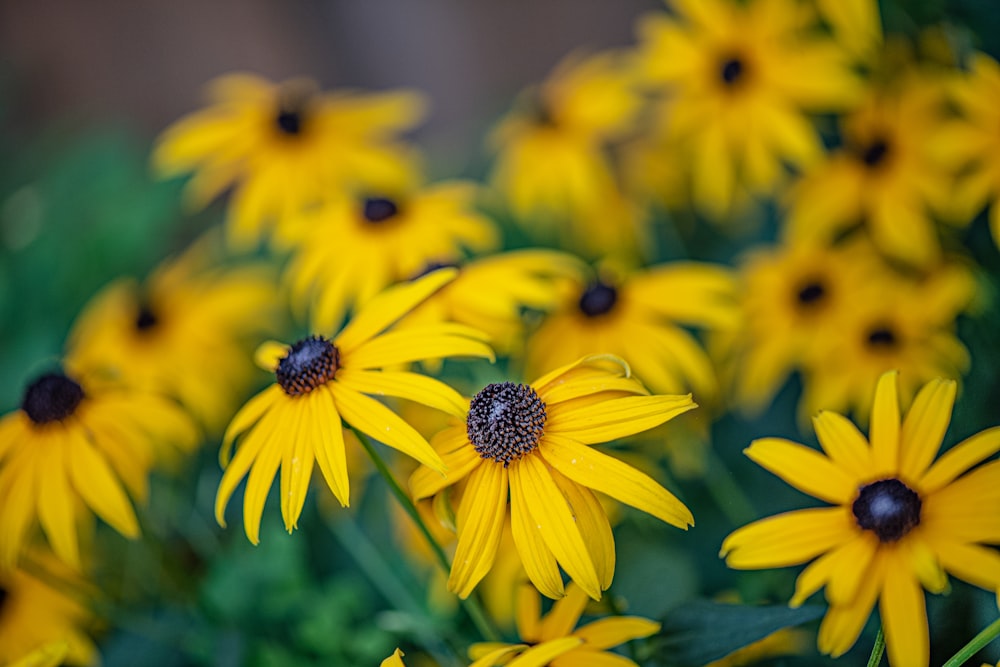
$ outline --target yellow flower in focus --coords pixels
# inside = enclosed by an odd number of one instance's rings
[[[459,262],[468,250],[481,251],[492,250],[498,243],[498,233],[490,221],[473,210],[476,189],[474,183],[449,181],[406,195],[373,195],[365,197],[341,197],[292,220],[279,236],[294,249],[284,280],[290,285],[292,304],[302,311],[311,310],[312,327],[318,331],[339,328],[348,309],[362,307],[388,285],[420,275],[431,267]]]
[[[589,596],[580,587],[571,583],[567,588],[565,597],[557,601],[546,615],[541,616],[541,601],[536,590],[528,584],[523,584],[518,591],[517,625],[522,644],[484,643],[474,644],[469,650],[469,657],[474,660],[470,667],[490,667],[509,664],[560,667],[577,667],[581,665],[609,665],[638,667],[635,662],[606,650],[632,640],[651,636],[660,630],[660,623],[639,617],[619,616],[603,618],[576,628],[587,604]]]
[[[343,506],[349,505],[350,493],[343,431],[344,423],[440,472],[444,468],[441,459],[418,432],[370,394],[413,400],[455,415],[463,415],[466,405],[460,394],[434,378],[408,372],[381,369],[420,360],[459,356],[494,357],[479,332],[461,325],[444,323],[401,331],[383,332],[420,302],[455,277],[455,270],[441,269],[417,281],[392,287],[370,301],[332,340],[313,335],[290,346],[267,342],[257,351],[258,363],[275,372],[276,382],[248,401],[232,420],[224,435],[220,458],[224,473],[216,496],[215,513],[218,523],[225,527],[225,508],[239,481],[249,473],[244,498],[244,528],[249,541],[258,544],[261,517],[268,492],[280,467],[281,510],[286,529],[291,533],[300,517],[315,461],[329,487]],[[240,440],[234,457],[231,451],[235,440]]]
[[[75,323],[67,347],[67,363],[72,367],[114,383],[175,397],[212,434],[222,429],[253,380],[254,367],[246,361],[246,338],[251,334],[272,329],[279,312],[273,273],[262,266],[242,266],[229,269],[213,266],[213,253],[209,238],[203,238],[180,256],[164,262],[142,286],[129,279],[118,279],[93,297]]]
[[[30,555],[36,566],[42,566],[49,573],[56,574],[62,583],[59,589],[20,569],[0,576],[0,664],[12,667],[53,667],[57,664],[84,666],[97,664],[99,660],[96,647],[83,628],[93,623],[93,615],[79,600],[84,585],[77,575],[55,559],[40,551],[33,551]],[[72,591],[65,589],[70,586],[78,586],[80,590]]]
[[[702,402],[712,400],[718,391],[715,369],[698,341],[682,327],[691,326],[712,330],[734,328],[739,318],[734,277],[724,268],[707,264],[677,262],[631,272],[606,270],[590,278],[580,275],[572,291],[566,291],[559,308],[546,316],[538,329],[531,335],[526,348],[526,366],[528,375],[538,375],[588,354],[610,353],[627,359],[652,390],[664,393],[694,392]]]
[[[674,526],[686,528],[694,522],[688,507],[648,476],[589,446],[629,436],[656,426],[695,407],[689,395],[650,395],[619,358],[588,357],[553,371],[530,384],[505,382],[486,385],[466,406],[465,423],[441,431],[432,441],[445,465],[445,474],[424,465],[410,477],[410,489],[416,499],[428,498],[453,485],[463,483],[456,521],[458,540],[448,588],[465,599],[494,565],[509,502],[514,542],[529,578],[542,593],[554,599],[565,595],[559,566],[592,597],[598,600],[613,578],[615,558],[614,543],[609,521],[592,489],[646,512]]]
[[[418,177],[412,150],[399,143],[397,135],[413,126],[423,116],[424,100],[412,91],[365,94],[347,91],[321,94],[312,80],[296,79],[274,84],[252,74],[230,74],[208,84],[210,106],[177,121],[159,137],[152,156],[153,167],[163,177],[195,172],[185,189],[186,202],[191,208],[200,209],[230,186],[236,186],[229,208],[227,230],[230,241],[239,249],[257,244],[266,230],[333,193],[350,191],[374,182],[409,187]]]
[[[141,531],[129,496],[144,503],[148,490],[148,474],[167,445],[188,451],[197,443],[198,433],[187,415],[174,402],[155,394],[90,384],[77,375],[60,370],[42,374],[27,385],[20,408],[0,418],[0,536],[0,573],[15,567],[31,532],[39,523],[53,549],[62,560],[80,570],[81,562],[77,525],[94,513],[125,537],[136,538]]]
[[[869,439],[844,417],[834,412],[820,412],[813,421],[823,452],[779,438],[758,439],[745,452],[747,456],[798,489],[835,506],[789,512],[761,520],[732,532],[721,545],[728,565],[739,570],[793,566],[812,561],[798,577],[791,604],[796,607],[823,586],[830,606],[819,629],[818,649],[836,657],[851,649],[877,600],[891,665],[927,666],[929,658],[928,628],[922,587],[939,594],[948,587],[946,572],[991,591],[1000,590],[1000,553],[986,545],[1000,543],[1000,460],[968,470],[1000,451],[1000,428],[995,427],[968,438],[934,461],[950,421],[956,390],[955,381],[936,379],[924,385],[901,421],[896,372],[887,372],[879,380],[873,401]]]
[[[835,43],[817,33],[814,11],[795,0],[670,0],[671,13],[649,14],[638,23],[639,42],[638,65],[641,77],[669,97],[669,126],[672,140],[679,146],[689,171],[694,201],[698,210],[719,220],[731,212],[735,198],[743,187],[759,195],[771,194],[785,178],[785,164],[805,166],[820,160],[823,150],[818,134],[805,114],[839,111],[857,102],[861,91],[857,76],[849,69],[847,57]]]

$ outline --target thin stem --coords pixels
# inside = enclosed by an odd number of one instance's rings
[[[444,550],[432,534],[420,515],[414,503],[395,479],[384,460],[374,447],[366,435],[358,430],[351,427],[376,467],[389,486],[393,494],[406,512],[416,524],[430,546],[445,574],[451,571],[451,565]],[[471,596],[460,600],[463,607],[477,628],[484,640],[492,642],[500,641],[500,635],[491,622],[477,599]]]
[[[726,467],[723,461],[710,446],[706,450],[706,459],[707,467],[704,478],[707,489],[719,508],[735,526],[743,526],[755,520],[758,515],[751,501],[736,482],[733,475]]]
[[[885,648],[885,642],[883,628],[880,626],[866,667],[876,667],[880,664]]]
[[[958,667],[962,665],[976,653],[1000,635],[1000,620],[999,618],[978,634],[941,667]]]

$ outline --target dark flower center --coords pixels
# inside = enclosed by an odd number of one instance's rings
[[[35,424],[41,425],[65,419],[73,414],[83,398],[84,393],[80,385],[62,373],[47,373],[38,378],[27,387],[22,401],[21,408]]]
[[[139,307],[135,322],[135,329],[140,332],[145,332],[153,328],[158,323],[158,319],[156,315],[148,304],[144,304]]]
[[[867,342],[869,347],[877,349],[886,350],[890,349],[896,346],[898,342],[898,338],[893,329],[886,325],[879,325],[870,329],[867,335]]]
[[[8,591],[2,586],[0,586],[0,617],[2,617],[6,601],[9,595]]]
[[[610,311],[617,301],[617,290],[612,286],[598,280],[588,285],[581,295],[579,302],[579,310],[589,317],[595,317],[605,314]]]
[[[742,59],[736,56],[725,59],[722,63],[719,72],[723,83],[730,87],[734,86],[744,78],[746,73],[746,66]]]
[[[281,109],[278,114],[276,120],[277,127],[285,134],[293,136],[300,134],[303,122],[302,111],[297,109]]]
[[[294,396],[307,393],[334,379],[340,361],[338,349],[328,340],[321,336],[310,336],[294,344],[285,357],[280,360],[276,373],[277,381],[287,395]]]
[[[797,291],[796,298],[800,305],[809,307],[814,306],[824,299],[827,293],[825,286],[818,280],[813,280],[808,282]]]
[[[467,432],[469,440],[483,459],[502,462],[506,468],[511,462],[535,450],[543,433],[546,417],[545,404],[530,385],[503,382],[486,385],[471,401],[467,419]]]
[[[897,479],[893,478],[875,482],[861,487],[857,498],[851,507],[858,525],[864,530],[872,530],[883,543],[894,542],[900,539],[920,523],[921,501],[918,494]]]
[[[881,138],[877,138],[867,145],[862,147],[859,154],[861,161],[869,168],[875,168],[884,162],[890,150],[889,144]]]
[[[380,197],[371,197],[365,199],[363,205],[363,216],[367,222],[376,224],[381,223],[397,215],[399,211],[397,204],[391,199]]]

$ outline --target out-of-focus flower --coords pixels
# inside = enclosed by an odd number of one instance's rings
[[[332,340],[313,335],[290,346],[273,342],[263,344],[257,353],[258,364],[275,372],[276,382],[248,401],[232,420],[224,436],[219,460],[225,469],[216,497],[215,512],[218,523],[225,527],[224,509],[240,480],[249,473],[244,499],[244,526],[248,539],[257,545],[264,502],[280,466],[281,510],[287,531],[291,532],[297,524],[316,462],[329,487],[343,506],[349,505],[350,493],[343,430],[345,422],[359,431],[422,462],[437,472],[444,468],[440,457],[417,431],[370,394],[414,400],[455,415],[463,415],[467,404],[455,390],[432,378],[414,373],[382,369],[419,360],[459,356],[494,357],[482,333],[461,325],[445,323],[401,331],[384,331],[456,275],[454,269],[441,269],[417,281],[391,287],[370,301]],[[237,437],[241,440],[234,457],[231,451]]]
[[[606,650],[632,640],[651,636],[660,630],[660,623],[639,617],[619,616],[603,618],[576,628],[587,604],[588,596],[580,587],[572,583],[566,588],[566,596],[556,602],[546,615],[541,616],[541,601],[537,591],[528,584],[523,584],[519,589],[517,618],[518,632],[523,643],[509,644],[494,642],[474,644],[469,650],[469,657],[474,660],[470,667],[491,667],[508,664],[547,665],[554,667],[575,667],[581,665],[613,665],[638,667],[635,662]]]
[[[48,573],[57,575],[61,583],[58,588],[45,581],[22,570],[15,570],[0,576],[0,664],[12,667],[47,667],[62,664],[82,666],[93,665],[98,662],[97,648],[83,629],[93,621],[93,616],[79,598],[84,593],[84,584],[75,573],[54,558],[39,550],[33,550],[30,556],[36,567],[42,567]]]
[[[847,55],[832,41],[813,30],[817,19],[810,7],[794,0],[673,0],[669,3],[674,12],[647,15],[638,23],[639,45],[638,67],[642,78],[668,96],[667,112],[671,143],[677,146],[689,173],[696,208],[717,219],[728,215],[741,188],[759,195],[771,194],[785,178],[785,164],[805,166],[820,160],[823,150],[819,136],[805,114],[811,112],[832,112],[847,108],[857,101],[862,91],[857,76],[849,69]]]
[[[630,272],[608,268],[591,277],[580,275],[573,291],[567,291],[559,308],[546,316],[538,329],[531,336],[526,347],[526,365],[528,375],[538,375],[588,354],[610,353],[625,358],[653,391],[665,393],[694,392],[700,401],[711,401],[717,393],[717,378],[709,358],[695,338],[681,327],[692,326],[711,330],[735,327],[738,320],[735,279],[725,268],[706,264],[678,262]]]
[[[495,249],[499,236],[491,222],[473,210],[476,187],[470,182],[448,182],[404,195],[341,197],[292,220],[280,234],[281,240],[291,245],[294,253],[285,278],[290,287],[292,304],[304,312],[310,308],[313,330],[331,330],[340,326],[349,308],[360,308],[391,283],[414,278],[432,266],[457,263],[468,250],[483,251]]]
[[[592,489],[647,512],[669,524],[684,528],[694,523],[690,512],[680,501],[650,477],[589,446],[625,437],[658,425],[696,406],[688,395],[650,395],[621,360],[606,356],[585,358],[558,369],[527,385],[505,382],[486,385],[467,405],[466,423],[443,430],[432,441],[446,468],[444,475],[424,465],[410,477],[410,487],[415,499],[427,498],[457,483],[464,484],[456,521],[458,540],[448,588],[465,599],[494,565],[509,502],[514,541],[529,578],[542,593],[555,599],[565,595],[559,566],[592,597],[598,600],[613,578],[615,558],[614,543],[609,521]]]
[[[755,440],[745,452],[753,460],[802,491],[835,506],[795,511],[760,520],[735,531],[723,541],[722,552],[731,568],[746,569],[785,567],[813,561],[798,577],[791,605],[798,605],[824,586],[829,608],[819,629],[819,650],[837,657],[851,649],[877,600],[891,664],[921,666],[929,661],[928,626],[922,587],[938,594],[947,588],[947,572],[991,591],[1000,590],[1000,553],[986,545],[1000,543],[1000,460],[971,469],[1000,450],[1000,428],[995,427],[968,438],[934,461],[950,421],[956,390],[955,381],[936,379],[924,385],[901,421],[896,372],[889,372],[880,377],[873,401],[869,439],[844,417],[834,412],[820,412],[813,420],[824,453],[777,437]]]
[[[129,495],[142,503],[147,497],[149,472],[160,456],[158,449],[173,446],[187,451],[198,442],[197,428],[177,404],[157,394],[87,383],[86,378],[60,370],[45,373],[33,380],[25,390],[20,408],[0,418],[0,536],[0,572],[15,567],[30,532],[39,523],[55,553],[68,564],[80,569],[79,524],[94,513],[123,535],[132,539],[139,535],[139,526]]]
[[[881,19],[877,0],[815,0],[815,4],[820,15],[831,27],[837,42],[854,55],[864,60],[875,54],[882,43],[883,37]]]
[[[178,400],[211,433],[222,429],[243,397],[253,377],[253,366],[246,361],[246,337],[261,331],[273,331],[279,317],[273,272],[262,266],[241,266],[228,269],[213,264],[212,238],[206,236],[181,255],[163,263],[142,286],[130,279],[118,279],[93,297],[75,323],[69,339],[66,356],[68,365],[97,378],[141,390],[164,394]]]
[[[267,229],[338,191],[347,194],[372,182],[407,187],[415,183],[418,176],[413,150],[400,143],[397,134],[413,126],[422,117],[425,104],[422,97],[412,92],[365,94],[349,91],[321,93],[314,82],[299,78],[275,84],[250,74],[232,74],[216,79],[207,86],[210,106],[177,121],[160,136],[152,156],[153,166],[163,177],[195,172],[185,189],[186,203],[197,210],[231,186],[235,186],[227,221],[228,238],[238,248],[255,245]]]

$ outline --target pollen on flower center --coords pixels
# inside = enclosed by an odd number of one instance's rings
[[[502,462],[505,468],[512,462],[535,450],[543,433],[546,420],[546,406],[530,385],[503,382],[486,385],[471,401],[467,419],[467,432],[469,440],[483,459]]]
[[[744,62],[741,58],[735,56],[731,56],[722,61],[719,72],[723,83],[730,87],[734,86],[744,78],[746,73],[746,66]]]
[[[338,349],[328,340],[321,336],[310,336],[294,344],[285,357],[280,360],[276,372],[277,381],[286,394],[293,396],[307,393],[334,379],[340,360]]]
[[[590,284],[583,292],[579,301],[579,308],[582,313],[589,317],[595,317],[605,314],[611,310],[617,301],[617,290],[612,286],[598,280]]]
[[[364,218],[367,222],[376,224],[381,223],[394,217],[398,214],[399,210],[397,204],[391,199],[380,197],[371,197],[364,200],[363,207],[363,214]]]
[[[41,425],[65,419],[73,414],[84,397],[84,393],[80,385],[62,373],[47,373],[38,378],[27,387],[22,401],[21,408],[35,424]]]
[[[917,493],[897,479],[891,478],[872,483],[861,487],[857,498],[852,505],[852,510],[859,526],[863,529],[873,531],[883,543],[898,541],[920,523],[920,515],[922,503]]]

